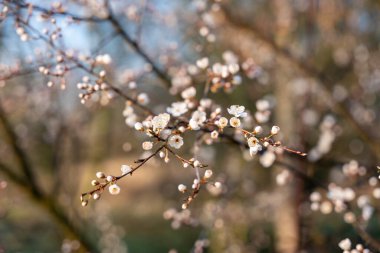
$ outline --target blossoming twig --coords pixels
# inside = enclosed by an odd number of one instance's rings
[[[157,150],[147,157],[143,159],[138,161],[138,165],[134,168],[130,168],[120,176],[107,176],[102,172],[95,173],[99,180],[100,179],[104,181],[100,183],[97,179],[92,181],[92,185],[97,187],[94,190],[87,192],[81,194],[81,200],[82,206],[86,206],[87,205],[89,200],[89,196],[96,200],[99,199],[105,188],[110,185],[110,190],[111,194],[117,194],[119,193],[119,189],[117,185],[116,184],[117,181],[124,177],[128,175],[131,175],[137,170],[141,167],[152,158],[158,154],[165,146],[166,145],[161,145]]]

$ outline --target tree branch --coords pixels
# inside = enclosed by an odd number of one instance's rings
[[[32,166],[26,153],[21,146],[18,137],[14,131],[3,109],[0,100],[0,122],[2,125],[7,138],[11,148],[23,172],[24,176],[27,181],[30,188],[36,196],[42,195],[42,193],[38,186],[35,175],[34,175]]]
[[[41,12],[46,15],[50,16],[54,15],[55,16],[62,16],[70,18],[73,20],[77,21],[94,22],[103,22],[106,20],[105,19],[94,17],[83,17],[69,12],[63,11],[56,11],[49,9],[36,5],[30,3],[28,4],[22,1],[10,1],[10,3],[14,4],[18,7],[22,9],[27,9],[32,8],[32,10],[35,10]]]
[[[108,19],[114,27],[120,34],[124,40],[128,44],[132,47],[135,52],[139,54],[142,58],[152,66],[152,69],[156,74],[164,83],[167,87],[171,87],[171,79],[169,75],[159,67],[157,63],[147,54],[136,41],[132,39],[130,35],[126,32],[120,23],[117,19],[110,6],[108,5],[109,16]]]
[[[233,14],[226,6],[222,6],[223,13],[226,18],[231,24],[247,31],[253,34],[261,41],[267,45],[280,56],[282,57],[297,67],[301,71],[307,75],[317,80],[321,89],[326,93],[331,101],[334,101],[331,89],[335,84],[333,80],[323,72],[319,71],[314,67],[307,63],[298,59],[291,54],[289,50],[278,45],[273,39],[266,35],[264,31],[249,22],[247,22]],[[355,119],[343,103],[332,103],[332,109],[337,113],[343,117],[346,121],[364,142],[367,143],[374,157],[380,160],[380,142],[375,139],[365,130],[360,125]]]
[[[19,162],[25,176],[22,177],[16,174],[13,169],[0,162],[0,171],[4,173],[9,179],[30,195],[32,199],[46,210],[50,212],[54,218],[74,236],[79,240],[86,249],[94,253],[100,252],[99,251],[93,242],[88,238],[86,234],[79,229],[75,223],[70,220],[66,213],[62,211],[62,209],[57,202],[56,196],[50,196],[43,193],[38,185],[33,172],[33,169],[25,151],[20,146],[18,137],[14,131],[0,103],[0,121],[8,138],[10,145],[15,156]]]

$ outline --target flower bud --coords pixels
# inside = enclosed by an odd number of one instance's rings
[[[178,184],[178,190],[183,193],[184,192],[188,189],[187,188],[184,184],[180,184],[179,186]]]
[[[106,177],[104,173],[102,172],[97,172],[96,175],[97,178],[102,179]]]
[[[213,174],[212,170],[206,170],[204,176],[205,179],[209,179],[212,175]]]
[[[132,169],[130,166],[126,165],[122,165],[121,168],[122,175],[124,175],[129,173],[133,170]]]
[[[221,188],[222,186],[223,185],[219,182],[215,182],[214,185],[216,188]]]
[[[256,134],[258,134],[262,133],[263,130],[261,126],[256,126],[254,130],[255,135]]]
[[[213,139],[217,139],[219,135],[218,131],[215,130],[211,132],[211,138]]]
[[[100,183],[96,180],[92,180],[91,183],[92,186],[95,186],[99,184]]]
[[[134,126],[137,131],[142,131],[143,130],[143,126],[142,123],[138,122],[136,122]]]
[[[118,185],[114,184],[113,184],[109,186],[109,190],[110,194],[115,195],[119,194],[120,192],[120,187]]]
[[[145,150],[151,150],[153,147],[153,143],[149,141],[146,141],[142,143],[142,148]]]
[[[273,126],[271,130],[271,134],[274,135],[278,134],[280,130],[281,129],[277,126]]]

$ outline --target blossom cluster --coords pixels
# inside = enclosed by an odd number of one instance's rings
[[[170,208],[163,213],[163,216],[165,220],[171,220],[171,227],[174,229],[178,229],[183,225],[195,227],[199,224],[199,221],[191,216],[191,212],[189,209],[178,211],[174,208]]]
[[[108,187],[108,190],[111,195],[116,195],[120,193],[120,188],[116,183],[120,178],[130,174],[136,169],[128,165],[122,165],[120,171],[121,169],[121,176],[117,177],[111,175],[107,175],[103,172],[100,171],[96,173],[96,178],[98,178],[91,181],[91,185],[96,187],[96,189],[90,192],[82,194],[81,197],[82,206],[86,206],[88,203],[89,197],[94,198],[92,199],[96,200],[100,199],[101,195],[105,189],[106,188]]]
[[[228,81],[238,85],[240,79],[237,75],[240,69],[237,57],[231,52],[224,52],[223,57],[225,64],[217,63],[210,66],[208,58],[198,59],[194,67],[208,72],[204,93],[200,95],[195,87],[191,85],[191,80],[185,81],[177,75],[173,76],[172,83],[176,88],[180,100],[173,102],[165,108],[165,112],[156,113],[148,107],[150,100],[149,95],[143,92],[138,92],[135,83],[130,79],[129,86],[130,92],[126,95],[111,85],[106,85],[105,74],[101,71],[95,84],[90,84],[89,78],[84,78],[78,87],[88,92],[81,96],[82,100],[87,99],[96,91],[108,89],[120,94],[126,98],[125,108],[122,113],[125,118],[126,125],[145,135],[147,139],[141,143],[142,150],[150,152],[154,149],[156,154],[166,162],[170,162],[170,156],[181,162],[184,167],[194,167],[195,177],[191,186],[192,191],[181,206],[185,209],[193,201],[203,184],[208,185],[212,173],[211,169],[206,170],[204,176],[200,177],[200,170],[209,166],[200,162],[195,156],[188,159],[184,158],[179,152],[185,146],[187,137],[195,132],[203,136],[196,145],[204,144],[210,145],[228,137],[246,147],[251,157],[263,153],[259,161],[267,167],[274,163],[276,155],[281,155],[282,151],[286,151],[304,156],[307,154],[283,146],[281,142],[273,139],[280,131],[280,127],[273,125],[265,136],[265,126],[260,125],[269,121],[271,105],[268,100],[262,99],[256,102],[256,111],[253,118],[250,112],[243,105],[232,105],[225,110],[206,95],[209,90],[216,92],[221,86],[231,88]],[[180,184],[179,189],[182,193],[187,191],[186,184]],[[221,185],[218,181],[211,184],[217,189],[221,189]],[[112,61],[101,54],[100,59],[105,58],[106,62]],[[214,192],[220,192],[220,190],[210,190]],[[114,177],[116,182],[120,177]],[[257,124],[253,125],[256,119]]]
[[[342,166],[342,177],[345,179],[341,182],[346,186],[341,186],[334,183],[330,183],[326,193],[322,193],[318,191],[313,192],[310,196],[311,205],[311,209],[315,211],[319,211],[324,214],[328,214],[334,211],[337,213],[343,213],[344,221],[348,223],[354,223],[360,220],[366,222],[373,216],[375,209],[373,205],[375,199],[380,199],[379,179],[373,176],[368,177],[366,182],[369,183],[360,186],[346,184],[349,182],[356,182],[351,179],[360,177],[364,179],[367,174],[367,170],[364,166],[360,166],[357,161],[350,161]],[[357,211],[360,211],[361,215],[357,216]],[[370,196],[367,192],[373,193]]]
[[[203,185],[207,185],[211,184],[214,189],[210,191],[215,193],[220,192],[222,185],[220,182],[210,182],[209,180],[213,174],[213,170],[209,169],[205,170],[204,176],[200,177],[200,170],[209,166],[194,158],[187,159],[182,156],[176,151],[182,148],[185,144],[186,135],[194,131],[203,133],[206,137],[204,141],[206,145],[211,145],[232,129],[235,135],[240,135],[245,141],[240,144],[247,147],[252,157],[266,149],[263,162],[269,166],[274,162],[275,156],[273,150],[278,148],[301,155],[305,155],[304,153],[292,150],[284,146],[280,142],[272,139],[280,132],[279,126],[272,126],[269,135],[263,135],[264,131],[262,125],[257,125],[250,131],[242,128],[245,119],[251,116],[244,106],[238,105],[232,105],[226,110],[229,116],[223,116],[221,107],[213,103],[212,100],[203,98],[198,101],[196,98],[196,91],[193,86],[185,89],[181,93],[182,101],[174,102],[166,108],[166,112],[161,113],[157,115],[149,112],[145,119],[141,121],[137,120],[142,117],[135,110],[137,104],[127,101],[123,114],[126,124],[137,131],[145,134],[148,139],[142,142],[142,149],[145,151],[157,150],[144,163],[156,154],[166,162],[170,162],[170,155],[182,163],[183,167],[191,167],[195,169],[195,176],[190,192],[185,184],[179,184],[178,189],[181,193],[189,192],[181,207],[185,210],[195,198]],[[124,177],[125,173],[120,176],[108,176],[102,175],[101,179],[106,179],[105,183],[93,183],[96,189],[84,195],[91,195],[95,199],[99,198],[105,186],[110,184],[109,189],[112,194],[118,194],[120,189],[116,183],[120,178]],[[144,93],[139,93],[136,100],[139,106],[145,106],[149,98]],[[259,104],[260,112],[269,109],[263,99]]]
[[[165,164],[173,160],[194,174],[189,182],[179,182],[177,186],[179,193],[185,195],[181,205],[182,211],[168,210],[163,216],[172,222],[172,228],[179,228],[182,224],[197,225],[197,221],[191,217],[188,207],[205,187],[213,196],[223,194],[228,186],[218,176],[220,171],[202,157],[200,147],[229,142],[239,146],[247,160],[257,158],[263,167],[271,167],[286,152],[306,157],[305,153],[286,147],[278,139],[284,130],[271,121],[272,109],[276,102],[270,95],[249,104],[240,104],[219,105],[211,93],[223,92],[230,93],[247,81],[259,77],[263,71],[253,58],[249,57],[244,59],[230,49],[211,55],[205,49],[218,39],[216,32],[216,15],[224,10],[220,0],[193,0],[192,4],[200,18],[195,30],[201,42],[195,46],[199,58],[180,63],[175,54],[157,54],[157,60],[146,51],[138,35],[134,38],[118,19],[117,15],[122,15],[141,29],[143,13],[138,4],[131,4],[121,11],[112,11],[113,5],[108,1],[90,1],[82,5],[88,7],[91,15],[81,17],[67,11],[60,2],[55,2],[48,8],[17,1],[6,1],[0,5],[0,20],[14,16],[14,33],[23,42],[43,41],[47,49],[37,50],[44,60],[37,59],[38,66],[31,66],[43,76],[48,87],[65,89],[70,80],[67,76],[74,68],[84,72],[76,81],[80,102],[87,105],[98,102],[103,106],[115,98],[121,98],[125,103],[121,113],[127,126],[133,129],[143,139],[138,147],[144,156],[130,165],[122,165],[120,175],[109,175],[100,171],[95,174],[96,178],[91,181],[92,190],[81,194],[81,204],[86,207],[91,199],[98,200],[106,190],[113,196],[121,192],[119,180],[133,173],[152,159],[161,159]],[[374,216],[377,201],[380,197],[379,179],[370,173],[369,169],[354,161],[343,164],[340,172],[332,175],[334,182],[325,186],[316,183],[320,188],[314,189],[310,196],[310,208],[324,214],[341,213],[347,223],[354,224],[362,221],[364,225]],[[114,32],[88,54],[64,46],[64,26],[83,22],[109,23]],[[332,151],[333,143],[342,131],[335,116],[327,115],[320,122],[317,143],[310,151],[309,161],[317,162]],[[103,51],[104,45],[117,36],[122,38],[145,63],[137,70],[118,66],[118,59]],[[360,123],[373,123],[377,113],[365,108],[358,103],[350,103],[350,113],[338,106],[338,112],[343,110],[343,116]],[[166,88],[160,92],[171,98],[159,104],[152,89],[143,89],[140,84],[151,73],[155,74]],[[2,74],[0,86],[4,86],[7,78],[22,73],[19,62],[11,66],[1,66]],[[295,174],[286,165],[276,176],[277,185],[286,185]],[[359,70],[358,63],[366,62],[362,58],[369,58],[367,48],[362,45],[356,48],[354,54],[356,60],[354,72]],[[369,252],[358,244],[353,249],[350,239],[345,239],[338,245],[345,252]],[[336,101],[343,102],[348,97],[348,91],[341,84],[332,87]],[[317,125],[318,117],[313,110],[304,110],[302,117],[308,125]],[[308,89],[305,80],[301,77],[294,92],[303,96]],[[195,253],[208,246],[208,240],[198,240],[194,248]],[[294,54],[278,48],[275,43],[268,44],[289,59]],[[361,76],[363,92],[372,91],[374,85],[365,84],[364,79],[373,79]],[[334,54],[335,62],[345,62],[342,52]],[[167,50],[179,51],[177,43],[171,43]],[[301,171],[294,170],[306,179],[313,180]],[[144,11],[154,12],[150,5],[146,4]],[[170,18],[162,17],[162,22],[170,22]],[[313,68],[305,68],[306,73],[313,72]],[[22,65],[29,65],[30,61],[26,60]],[[375,103],[376,99],[372,97],[370,103]],[[359,123],[357,127],[360,134],[361,127]],[[120,68],[113,72],[116,65]]]
[[[343,250],[343,253],[370,253],[371,251],[363,246],[362,244],[356,244],[356,245],[354,248],[351,241],[349,238],[347,238],[339,242],[338,247]]]
[[[46,76],[53,78],[59,78],[62,90],[66,87],[65,78],[66,73],[73,68],[79,68],[86,72],[81,81],[77,83],[77,88],[82,92],[78,95],[82,103],[93,100],[105,104],[114,97],[119,96],[126,100],[125,107],[122,113],[125,119],[126,125],[146,135],[147,139],[141,143],[142,149],[149,152],[154,149],[153,154],[133,167],[133,171],[155,156],[162,158],[165,162],[169,162],[171,156],[180,161],[184,167],[194,167],[195,177],[191,186],[192,191],[181,207],[186,208],[198,193],[203,184],[209,189],[211,184],[214,189],[210,191],[217,193],[222,187],[220,182],[208,182],[213,173],[211,169],[206,170],[204,176],[200,176],[200,171],[208,166],[197,159],[197,154],[187,160],[178,152],[186,145],[187,136],[194,132],[202,134],[199,145],[203,144],[210,145],[226,137],[231,138],[247,148],[251,156],[262,153],[261,162],[268,167],[274,162],[278,153],[277,148],[302,155],[303,153],[289,149],[273,139],[281,129],[277,126],[272,126],[268,134],[264,135],[264,127],[260,125],[269,121],[271,105],[268,101],[264,99],[257,101],[254,119],[249,111],[242,105],[232,105],[225,110],[208,97],[208,91],[215,92],[219,90],[229,91],[242,83],[244,74],[249,78],[254,78],[258,68],[255,62],[251,58],[241,61],[236,54],[229,50],[222,53],[220,61],[213,62],[207,57],[202,57],[186,67],[172,68],[168,77],[171,86],[168,92],[179,95],[179,100],[166,107],[164,112],[155,113],[149,106],[150,98],[147,93],[139,91],[136,81],[139,75],[131,71],[125,71],[125,80],[128,86],[121,88],[111,83],[105,69],[114,61],[109,54],[94,52],[90,55],[81,54],[73,50],[61,50],[55,42],[64,36],[61,32],[61,23],[54,17],[54,13],[62,13],[62,5],[53,5],[50,13],[42,12],[41,19],[48,27],[41,32],[33,27],[29,22],[19,19],[16,24],[16,33],[24,40],[35,38],[45,41],[51,48],[51,56],[54,63],[39,66],[38,71]],[[117,181],[126,175],[114,176],[99,172],[96,180],[91,181],[95,189],[82,195],[82,205],[87,205],[89,198],[99,199],[106,186],[111,194],[118,194],[120,190]],[[209,42],[213,42],[215,38],[211,31],[213,26],[212,12],[219,11],[219,5],[215,3],[208,5],[205,1],[201,1],[196,4],[198,10],[202,17],[202,24],[198,33]],[[205,78],[204,90],[202,95],[193,83],[196,75]],[[129,6],[127,13],[128,18],[133,21],[139,21],[139,14],[135,6]],[[143,74],[153,71],[159,71],[152,62],[144,66]],[[52,79],[46,84],[50,87],[55,86],[56,81]],[[186,192],[185,184],[181,184],[181,192]],[[229,115],[222,115],[226,110]],[[252,125],[255,118],[257,125]],[[9,11],[5,7],[4,12]]]

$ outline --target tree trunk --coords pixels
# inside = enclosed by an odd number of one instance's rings
[[[277,252],[284,253],[293,253],[298,251],[299,241],[299,229],[296,198],[296,180],[292,180],[284,185],[278,185],[274,191],[278,202],[275,208],[274,224],[275,230],[276,242],[275,246]],[[274,122],[281,127],[281,140],[289,145],[295,134],[295,122],[296,122],[293,103],[294,99],[289,76],[290,76],[285,67],[281,67],[281,60],[277,60],[277,67],[275,72],[274,70],[275,86],[274,91],[277,103],[276,105]],[[292,10],[289,1],[279,0],[274,1],[274,9],[277,17],[276,22],[276,30],[275,39],[279,45],[286,43],[287,38],[290,31],[292,16]],[[281,166],[277,166],[274,171],[285,170]]]

